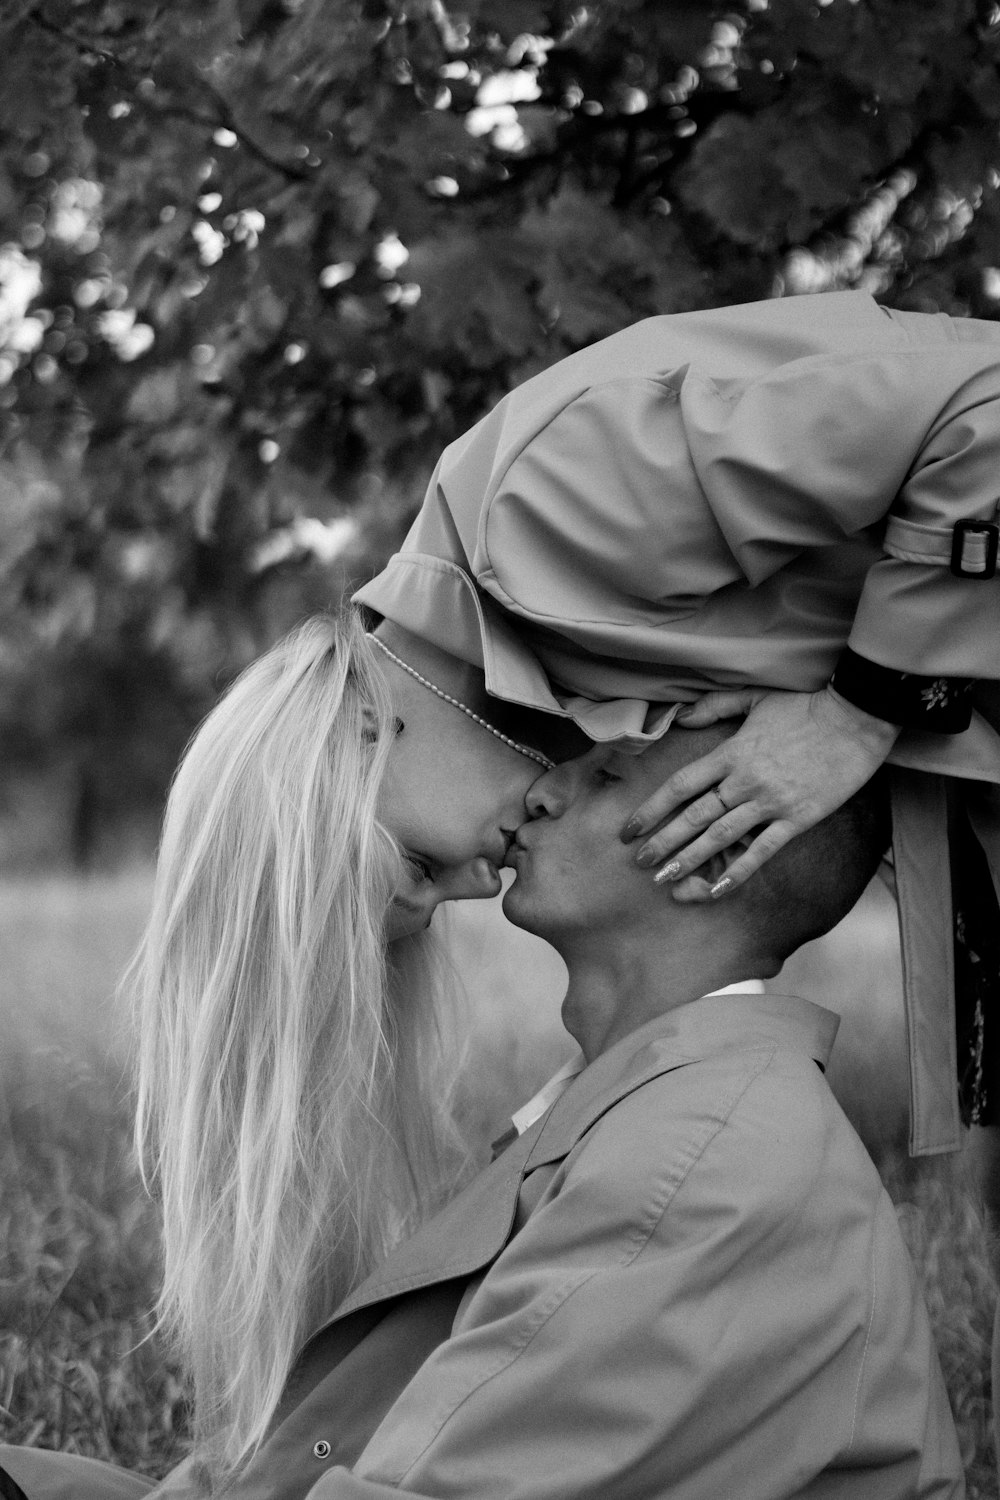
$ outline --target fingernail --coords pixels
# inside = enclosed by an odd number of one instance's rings
[[[647,845],[639,850],[635,857],[635,862],[639,867],[646,868],[653,866],[657,861],[658,856],[652,847]]]
[[[690,716],[693,711],[693,705],[685,705],[679,708],[675,716],[676,718],[681,719]]]
[[[642,825],[638,818],[632,817],[626,822],[621,831],[620,837],[623,842],[630,842],[639,834]]]
[[[661,869],[657,871],[654,877],[654,883],[660,884],[677,879],[681,871],[681,865],[679,861],[675,860],[664,865]]]
[[[725,894],[733,887],[733,879],[727,875],[719,879],[710,889],[710,897],[717,898]]]

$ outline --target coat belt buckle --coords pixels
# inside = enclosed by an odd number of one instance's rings
[[[996,576],[998,555],[1000,548],[1000,526],[993,522],[962,520],[954,525],[950,567],[951,573],[957,577],[978,580],[990,580]]]

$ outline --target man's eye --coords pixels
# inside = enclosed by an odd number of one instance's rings
[[[595,779],[602,785],[610,785],[619,783],[622,778],[603,767],[597,767],[595,774]]]

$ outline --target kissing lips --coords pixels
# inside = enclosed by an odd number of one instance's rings
[[[519,833],[515,833],[510,842],[504,862],[505,866],[516,871],[520,868],[521,861],[528,851],[520,839]]]

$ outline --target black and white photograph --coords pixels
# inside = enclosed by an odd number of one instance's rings
[[[1000,1491],[1000,3],[968,0],[0,0],[0,1500],[992,1500]]]

